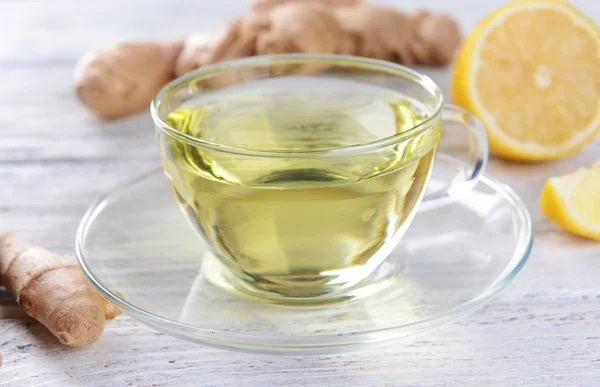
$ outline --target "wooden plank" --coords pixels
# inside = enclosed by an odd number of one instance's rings
[[[245,385],[254,386],[268,385],[303,386],[319,385],[329,386],[372,385],[454,385],[456,381],[465,386],[524,384],[530,386],[565,385],[595,385],[598,375],[598,323],[600,312],[589,310],[594,302],[572,303],[566,308],[561,300],[543,305],[532,303],[529,296],[518,302],[496,303],[460,322],[408,345],[397,345],[384,349],[349,354],[283,357],[228,352],[190,344],[150,330],[126,317],[120,317],[109,325],[100,342],[84,350],[65,349],[56,345],[55,340],[37,324],[12,320],[0,320],[0,350],[4,357],[2,380],[10,386],[60,386],[67,381],[72,385],[162,385],[236,386],[243,379]],[[43,361],[43,370],[38,366]]]

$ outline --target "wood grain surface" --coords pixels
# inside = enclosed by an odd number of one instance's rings
[[[59,345],[54,337],[24,313],[4,291],[0,290],[0,387],[35,386],[431,386],[600,386],[600,244],[563,233],[540,215],[537,202],[542,184],[550,176],[566,173],[600,158],[600,138],[570,159],[548,163],[523,165],[492,159],[487,172],[513,187],[526,203],[533,218],[535,237],[533,253],[518,279],[483,309],[455,324],[421,338],[411,344],[393,345],[385,349],[336,355],[280,357],[229,352],[196,345],[154,331],[123,315],[109,323],[100,341],[87,349],[72,349]],[[215,2],[186,0],[171,2],[166,0],[82,2],[68,1],[47,2],[24,1],[0,1],[0,85],[0,227],[64,255],[73,256],[73,241],[77,224],[90,203],[104,191],[159,164],[152,123],[147,113],[117,121],[101,122],[89,114],[74,98],[70,76],[75,62],[85,51],[121,40],[168,38],[179,36],[243,12],[246,3],[233,0]],[[453,12],[467,29],[502,1],[429,1],[418,2],[421,6]],[[573,1],[593,18],[600,22],[600,2]],[[418,69],[430,75],[447,90],[448,70]],[[386,1],[412,10],[417,2]]]

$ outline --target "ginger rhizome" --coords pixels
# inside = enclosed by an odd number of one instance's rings
[[[359,0],[251,0],[251,9],[255,11],[266,11],[276,7],[285,3],[295,2],[300,3],[306,4],[311,3],[318,3],[332,7],[336,7],[347,6],[357,4],[361,1]]]
[[[123,43],[94,52],[89,53],[82,57],[74,71],[75,90],[78,98],[100,117],[107,119],[122,117],[146,109],[154,95],[158,92],[160,88],[174,78],[174,71],[175,61],[184,46],[182,40],[173,42],[159,43],[142,42],[138,43]]]
[[[18,238],[10,233],[0,231],[0,282],[28,314],[44,325],[64,344],[75,346],[84,346],[97,341],[103,331],[106,320],[114,318],[119,312],[91,288],[77,264]]]
[[[420,65],[443,66],[449,64],[460,42],[461,36],[457,23],[445,14],[420,11],[410,14],[391,8],[364,3],[359,0],[253,0],[249,12],[240,18],[207,30],[194,33],[181,41],[166,43],[123,43],[85,56],[76,67],[75,76],[76,92],[81,101],[102,118],[116,118],[146,109],[155,93],[171,79],[206,65],[249,56],[285,53],[343,54],[375,58],[407,65]]]

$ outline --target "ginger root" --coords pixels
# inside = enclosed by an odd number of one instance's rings
[[[97,341],[103,331],[106,320],[114,318],[120,312],[93,290],[84,277],[77,264],[37,246],[28,243],[7,232],[0,232],[0,283],[14,296],[25,312],[47,327],[63,344],[74,346],[84,346]]]
[[[404,64],[410,64],[414,63],[410,48],[413,37],[413,23],[410,16],[390,8],[366,4],[360,4],[352,7],[341,7],[334,11],[337,17],[341,22],[344,29],[355,37],[357,41],[357,55],[396,62]]]
[[[190,35],[185,41],[184,47],[175,63],[175,75],[179,76],[205,65],[232,59],[245,57],[254,55],[255,50],[256,34],[253,34],[251,29],[239,20],[234,21],[220,26],[213,30],[208,30]]]
[[[182,40],[164,43],[145,42],[133,43],[121,43],[115,46],[86,54],[75,67],[74,76],[76,94],[87,107],[101,117],[106,119],[115,118],[131,114],[147,108],[152,98],[160,89],[165,84],[174,78],[174,69],[175,61],[184,46]]]
[[[267,11],[285,3],[291,3],[293,2],[306,4],[309,3],[317,3],[325,5],[331,7],[341,7],[358,4],[362,0],[251,0],[251,9],[258,11]]]
[[[447,15],[420,11],[410,15],[391,8],[364,3],[359,0],[252,0],[250,14],[213,29],[193,34],[183,41],[168,43],[125,43],[85,56],[75,70],[76,90],[78,96],[89,108],[103,118],[115,118],[146,109],[155,93],[171,79],[208,64],[255,55],[287,53],[314,53],[355,55],[387,60],[406,65],[414,64],[440,66],[449,64],[460,42],[460,31],[455,21]],[[235,82],[234,78],[222,79],[207,83],[219,87]],[[318,66],[297,67],[294,71],[305,73],[316,70]]]
[[[414,35],[415,39],[411,49],[416,62],[436,66],[444,66],[450,63],[456,49],[459,45],[461,40],[461,33],[455,21],[447,15],[441,14],[434,14],[422,10],[417,12],[412,16],[415,23]]]
[[[447,15],[441,14],[436,14],[421,10],[411,15],[390,8],[362,3],[351,7],[341,7],[334,10],[344,29],[356,37],[357,42],[357,55],[391,61],[406,65],[415,64],[441,66],[449,64],[460,42],[460,31],[455,21]]]
[[[288,2],[272,9],[269,14],[270,21],[269,29],[260,34],[257,41],[257,54],[266,54],[293,53],[295,52],[308,53],[343,54],[352,54],[353,48],[349,43],[348,37],[341,25],[329,8],[316,2],[303,3],[297,2]]]

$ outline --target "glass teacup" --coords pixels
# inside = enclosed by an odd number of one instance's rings
[[[166,176],[185,215],[207,244],[216,259],[207,261],[204,274],[216,284],[270,301],[285,303],[316,303],[344,299],[374,285],[382,277],[372,275],[383,263],[407,230],[421,202],[439,202],[473,187],[487,160],[487,141],[483,128],[472,116],[456,107],[445,107],[441,90],[431,79],[405,67],[377,60],[339,56],[293,54],[289,55],[255,57],[208,66],[178,78],[163,88],[152,103],[152,115],[157,127],[158,141]],[[458,122],[470,136],[470,162],[442,189],[424,194],[438,147],[443,120]]]

